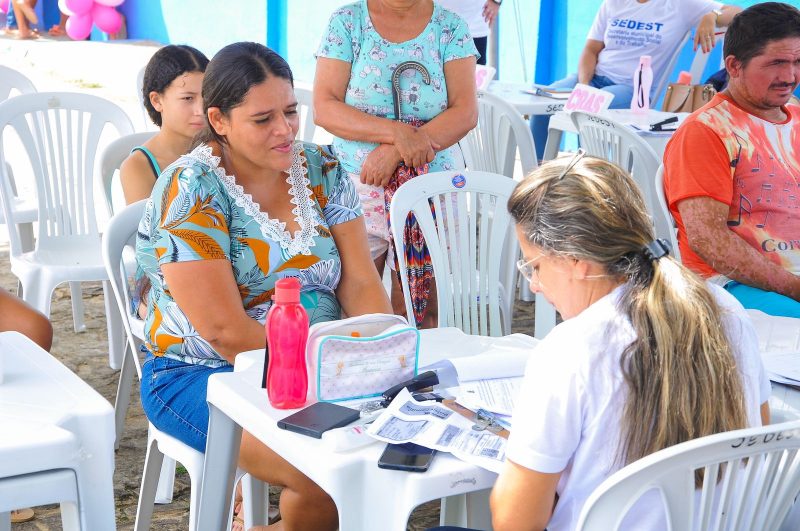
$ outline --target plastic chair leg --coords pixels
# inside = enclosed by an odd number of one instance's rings
[[[73,502],[60,502],[60,508],[62,524],[62,531],[81,531],[80,511],[77,505]]]
[[[269,511],[268,494],[269,485],[253,477],[249,474],[245,474],[242,478],[243,513],[244,521],[244,528],[249,529],[254,526],[263,525],[268,525]]]
[[[84,312],[84,308],[81,289],[80,282],[69,282],[72,306],[74,330],[77,333],[85,331]]]
[[[10,512],[0,512],[0,531],[11,531]]]
[[[118,388],[114,405],[115,413],[115,449],[118,449],[124,428],[127,411],[129,407],[132,387],[136,370],[134,361],[131,356],[136,355],[126,348],[119,377]]]
[[[148,438],[148,446],[143,471],[136,516],[134,527],[135,531],[149,531],[152,517],[157,486],[158,486],[158,474],[164,459],[164,454],[158,449],[157,440]]]
[[[116,302],[110,282],[104,280],[103,284],[105,311],[106,315],[109,347],[109,364],[112,369],[120,369],[123,363],[127,349],[127,343],[121,315],[118,306]]]
[[[556,325],[556,313],[555,309],[545,298],[541,293],[536,294],[535,313],[534,336],[540,339],[546,336]]]
[[[160,504],[167,504],[171,503],[173,498],[175,471],[176,467],[176,461],[168,456],[163,456],[163,460],[159,474],[157,491],[155,497],[155,503]]]
[[[466,495],[463,494],[446,497],[441,499],[440,512],[440,526],[453,526],[462,527],[466,525],[466,515],[467,511],[466,504]]]

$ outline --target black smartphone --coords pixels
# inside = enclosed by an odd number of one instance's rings
[[[406,443],[402,444],[388,444],[378,461],[378,467],[388,469],[416,472],[423,472],[428,470],[436,451],[413,443]]]
[[[278,421],[277,427],[312,437],[320,439],[324,431],[344,426],[360,418],[360,411],[329,402],[318,402]]]

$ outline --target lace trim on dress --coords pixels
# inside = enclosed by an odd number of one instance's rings
[[[237,205],[257,222],[264,237],[277,241],[290,256],[301,254],[310,255],[314,240],[318,233],[314,217],[315,210],[313,200],[313,195],[307,175],[306,160],[301,142],[292,145],[293,161],[286,180],[290,185],[291,203],[296,206],[291,210],[300,228],[292,235],[285,229],[286,223],[270,218],[267,213],[261,211],[260,205],[254,202],[251,195],[244,192],[242,186],[237,184],[234,176],[227,174],[223,168],[219,166],[220,157],[214,156],[210,146],[201,144],[189,155],[211,168]]]

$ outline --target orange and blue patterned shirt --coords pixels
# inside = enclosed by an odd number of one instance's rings
[[[678,206],[679,201],[694,197],[709,197],[730,206],[726,226],[771,261],[796,274],[800,274],[800,106],[789,104],[782,108],[788,119],[781,123],[773,123],[748,113],[725,94],[717,94],[708,104],[688,117],[669,142],[664,157],[665,170],[664,187],[670,210],[676,221],[682,263],[702,276],[724,283],[725,279],[690,248]]]
[[[300,227],[292,236],[284,228],[285,224],[269,217],[219,164],[210,147],[201,145],[169,166],[157,181],[139,227],[136,252],[141,276],[146,275],[151,284],[147,300],[148,309],[145,325],[146,346],[155,356],[166,356],[187,363],[221,366],[228,364],[194,328],[171,296],[160,269],[161,264],[202,260],[225,259],[230,261],[244,308],[249,316],[263,323],[270,305],[275,283],[279,278],[298,277],[301,283],[301,302],[308,312],[311,323],[339,319],[340,307],[335,294],[341,275],[340,257],[330,230],[331,226],[352,220],[362,215],[359,199],[351,180],[344,175],[337,160],[326,147],[297,142],[293,148],[294,161],[287,177],[297,222]]]

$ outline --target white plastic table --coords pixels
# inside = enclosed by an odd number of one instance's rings
[[[551,118],[548,130],[548,135],[543,154],[543,160],[551,160],[557,156],[562,137],[564,132],[578,133],[567,111],[559,110]],[[673,132],[654,133],[647,131],[636,131],[640,136],[651,146],[659,157],[663,157],[666,146]],[[669,113],[650,109],[646,115],[636,118],[635,121],[645,127],[675,115],[679,117],[688,115],[688,113]],[[634,115],[630,109],[611,109],[599,114],[620,122],[627,123],[634,121]],[[675,127],[675,124],[670,124],[670,128]]]
[[[113,406],[79,377],[48,353],[24,336],[15,332],[0,333],[0,355],[2,359],[3,380],[0,384],[0,426],[13,426],[24,427],[31,437],[30,447],[19,432],[11,433],[0,431],[0,447],[4,457],[0,462],[0,479],[49,470],[47,463],[75,462],[80,518],[84,529],[115,530],[115,512],[113,483],[115,431]],[[45,440],[58,442],[66,438],[73,440],[77,448],[77,455],[67,456],[42,454],[32,455],[31,449]]]
[[[290,414],[294,410],[274,410],[269,404],[265,390],[260,388],[263,351],[253,351],[237,355],[235,372],[210,376],[207,395],[210,412],[209,432],[199,506],[198,529],[213,531],[225,528],[230,510],[230,498],[238,456],[242,428],[268,444],[271,449],[286,459],[313,480],[333,498],[339,512],[339,529],[350,531],[401,531],[406,529],[409,514],[419,504],[433,499],[471,493],[481,497],[481,506],[485,508],[485,489],[491,488],[496,479],[496,474],[462,461],[446,453],[439,453],[426,473],[412,473],[377,468],[377,462],[385,444],[377,441],[363,448],[348,452],[333,452],[320,440],[279,429],[275,421]],[[421,330],[420,366],[458,354],[447,349],[452,329]],[[487,511],[468,512],[478,504],[467,503],[465,518],[468,525],[485,528],[492,524],[478,519],[488,516]],[[465,510],[454,503],[446,509]]]
[[[488,87],[488,92],[503,99],[515,107],[521,114],[526,116],[535,115],[551,115],[563,110],[566,100],[562,99],[557,99],[525,93],[524,90],[532,88],[529,84],[494,81]]]

